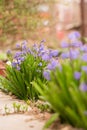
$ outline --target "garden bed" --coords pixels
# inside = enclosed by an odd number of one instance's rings
[[[50,48],[45,47],[43,43],[46,41],[42,40],[40,44],[34,44],[31,48],[27,47],[27,43],[25,40],[22,44],[18,44],[16,45],[17,49],[17,52],[13,55],[11,51],[6,52],[9,60],[6,64],[5,67],[5,75],[4,77],[1,73],[0,80],[1,82],[0,87],[3,91],[11,95],[15,95],[18,99],[22,100],[26,103],[22,104],[13,102],[12,104],[12,108],[9,108],[9,106],[5,105],[4,109],[5,111],[4,115],[9,115],[9,116],[17,114],[25,114],[30,116],[34,116],[34,119],[40,121],[44,122],[45,126],[45,128],[54,129],[70,129],[68,130],[75,129],[70,126],[72,126],[79,129],[79,128],[83,128],[85,130],[87,129],[87,74],[87,45],[82,44],[81,35],[77,32],[72,32],[72,33],[68,35],[68,37],[67,41],[63,41],[61,45],[64,48],[60,50],[54,50]]]

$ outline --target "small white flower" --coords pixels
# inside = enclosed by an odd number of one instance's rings
[[[11,61],[7,61],[6,64],[10,66],[11,66]]]

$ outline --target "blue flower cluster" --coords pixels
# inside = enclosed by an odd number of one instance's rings
[[[58,62],[58,58],[57,58],[59,53],[58,50],[48,49],[44,46],[44,42],[46,41],[42,40],[40,44],[34,44],[31,48],[27,47],[27,43],[25,40],[21,45],[19,44],[18,44],[15,46],[19,49],[18,50],[15,54],[12,61],[12,67],[18,70],[19,72],[21,69],[21,63],[25,61],[27,55],[32,55],[36,58],[40,58],[44,61],[46,62],[47,66],[44,68],[43,75],[47,80],[50,80],[50,71],[54,70],[58,65],[59,64]],[[39,66],[42,66],[42,62],[41,63],[40,61]],[[40,71],[38,70],[37,70],[38,72]],[[9,54],[9,51],[8,52]]]
[[[79,57],[79,52],[80,52],[78,48],[82,48],[83,46],[82,42],[81,41],[81,36],[79,32],[76,31],[71,33],[68,35],[68,40],[67,41],[63,41],[61,44],[62,49],[63,48],[67,48],[69,50],[67,51],[63,53],[62,54],[61,56],[64,60],[66,58],[75,59]]]
[[[66,49],[64,51],[61,55],[61,58],[64,59],[70,59],[72,65],[75,60],[79,60],[80,62],[79,61],[80,65],[81,63],[79,71],[75,70],[74,70],[73,74],[74,72],[74,77],[75,79],[80,81],[83,71],[85,73],[85,77],[87,77],[86,74],[87,76],[87,45],[82,43],[81,38],[81,36],[79,32],[75,31],[76,32],[73,32],[68,35],[68,39],[67,41],[63,41],[61,44],[61,47]],[[84,81],[83,79],[80,86],[80,90],[85,91],[87,91],[87,78],[84,78]]]

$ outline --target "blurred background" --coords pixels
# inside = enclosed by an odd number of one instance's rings
[[[32,45],[32,43],[39,43],[41,40],[46,39],[46,45],[47,43],[48,47],[55,48],[60,46],[60,41],[61,43],[62,39],[65,39],[68,33],[74,30],[80,31],[83,36],[87,36],[87,0],[0,0],[0,50],[1,52],[5,52],[7,49],[11,49],[15,50],[15,44],[24,40],[28,41],[28,45]]]

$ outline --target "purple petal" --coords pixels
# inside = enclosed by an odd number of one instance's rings
[[[84,92],[87,91],[87,84],[85,83],[81,83],[80,88],[79,89]]]
[[[22,42],[22,45],[27,45],[27,41],[26,40]]]
[[[59,56],[58,55],[58,50],[51,50],[50,52],[50,56],[53,57]]]
[[[61,57],[64,59],[69,58],[69,53],[67,52],[65,52],[61,54]]]
[[[20,51],[18,52],[16,52],[14,58],[17,58],[21,56],[22,54],[22,52]]]
[[[75,40],[77,41],[72,41],[71,46],[72,47],[81,47],[82,46],[82,42],[80,41]]]
[[[16,46],[18,48],[22,47],[20,45],[20,44],[17,43]]]
[[[10,49],[8,50],[7,51],[7,55],[11,55],[12,54]]]
[[[44,78],[48,80],[50,80],[50,72],[46,70],[43,72],[43,74]]]
[[[47,69],[51,70],[55,69],[58,65],[58,61],[57,60],[53,60],[47,65]]]
[[[42,60],[47,61],[51,60],[50,59],[49,55],[47,54],[43,54],[42,56]]]
[[[43,51],[44,49],[44,44],[42,42],[39,47],[39,52]]]
[[[20,71],[21,67],[20,69],[20,65],[19,67],[18,65],[16,69],[19,71]]]
[[[82,66],[82,70],[86,72],[87,74],[87,66]]]
[[[39,50],[39,49],[37,44],[35,44],[33,45],[33,49],[37,54]]]
[[[70,57],[71,59],[75,59],[78,58],[79,54],[79,51],[77,50],[70,50]]]
[[[64,48],[68,48],[69,46],[69,44],[67,42],[63,41],[62,40],[61,47]]]
[[[74,39],[78,39],[82,36],[81,35],[78,31],[73,31],[75,32],[71,32],[68,36],[68,37],[70,40]]]
[[[16,62],[12,62],[12,67],[14,67],[14,69],[17,65],[17,63]]]
[[[82,60],[86,62],[87,62],[87,53],[82,55]]]
[[[76,80],[79,80],[81,76],[81,73],[76,71],[75,73],[74,71],[74,76]]]
[[[81,51],[86,52],[87,52],[87,45],[83,45],[80,49]]]

